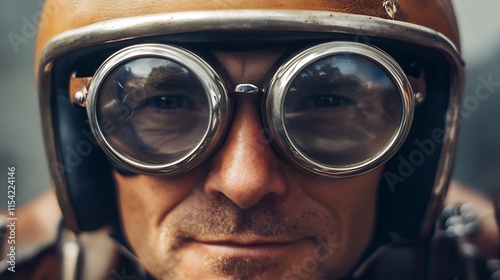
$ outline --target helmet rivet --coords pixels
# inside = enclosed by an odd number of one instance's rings
[[[74,103],[81,106],[84,105],[86,97],[86,94],[81,91],[77,91],[75,94],[74,99]]]
[[[397,9],[396,0],[388,0],[390,1],[385,1],[383,2],[383,6],[388,15],[393,19],[395,19],[395,16],[397,12]]]
[[[418,105],[422,103],[424,101],[425,97],[423,93],[419,91],[414,94],[414,99],[416,103],[416,105]]]

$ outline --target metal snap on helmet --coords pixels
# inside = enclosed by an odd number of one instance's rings
[[[194,165],[198,163],[190,153],[179,159],[186,161],[174,167],[156,164],[153,151],[151,157],[143,160],[138,156],[120,157],[115,151],[127,143],[108,143],[121,135],[106,136],[92,119],[106,113],[94,111],[92,101],[86,100],[105,80],[109,72],[104,65],[114,59],[121,64],[120,55],[132,55],[135,50],[169,53],[172,48],[188,60],[198,61],[199,57],[187,50],[201,50],[205,47],[224,44],[227,48],[249,48],[265,45],[284,45],[307,46],[325,44],[327,53],[332,47],[337,52],[349,55],[363,55],[367,61],[378,55],[384,59],[375,61],[387,72],[397,72],[402,85],[398,86],[409,108],[399,142],[376,163],[385,165],[379,191],[377,221],[378,230],[396,240],[409,240],[428,237],[432,233],[436,216],[440,209],[449,181],[457,133],[458,112],[463,80],[463,63],[459,54],[459,37],[451,0],[396,1],[364,0],[321,1],[317,0],[215,1],[184,0],[162,1],[153,0],[135,1],[95,1],[46,0],[43,9],[36,52],[36,73],[49,166],[66,225],[77,232],[93,230],[106,225],[115,225],[118,220],[114,183],[111,177],[112,165],[129,164],[132,171],[140,170],[144,161],[148,164],[146,175],[158,172],[184,172],[177,166]],[[324,169],[306,166],[303,159],[315,152],[303,149],[307,155],[300,155],[301,148],[298,140],[293,151],[282,151],[301,168],[310,168],[317,176],[343,177],[344,171],[351,176],[372,163],[356,159],[356,168],[346,171],[340,168]],[[269,122],[276,127],[277,146],[284,150],[291,133],[280,134],[280,125]],[[89,87],[84,77],[95,76],[97,71],[104,74],[103,78]],[[201,142],[192,151],[216,149],[216,144]],[[196,63],[197,70],[211,72],[204,63]],[[214,90],[224,92],[223,83],[215,81]],[[251,85],[244,85],[238,90],[247,91],[255,90]],[[230,109],[220,113],[221,119],[230,115]],[[217,131],[212,136],[217,140],[223,134]],[[212,110],[225,110],[223,106],[213,106]],[[211,155],[201,152],[201,160]],[[87,104],[87,110],[75,104]],[[279,83],[281,76],[272,81]],[[122,126],[121,133],[129,128]]]

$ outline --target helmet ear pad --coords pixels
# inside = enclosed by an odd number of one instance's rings
[[[74,107],[69,98],[68,91],[57,88],[51,105],[57,109],[52,111],[52,116],[56,146],[59,150],[59,158],[57,163],[49,163],[51,168],[58,168],[54,180],[61,180],[56,185],[65,186],[67,194],[66,200],[68,200],[66,205],[64,199],[59,199],[64,214],[67,207],[73,208],[76,220],[72,222],[77,224],[79,231],[91,231],[106,225],[117,225],[119,221],[116,199],[116,193],[108,159],[96,141],[89,127],[86,113],[84,109]]]
[[[422,231],[422,226],[425,221],[430,206],[435,213],[441,205],[428,205],[439,201],[433,200],[433,191],[438,182],[444,175],[438,172],[441,164],[445,137],[445,119],[449,104],[450,85],[442,81],[449,81],[449,70],[442,67],[425,67],[426,97],[424,103],[418,106],[415,111],[412,128],[405,142],[395,156],[388,161],[381,179],[378,202],[378,226],[388,233],[404,240],[422,237],[428,237],[434,232],[430,231]],[[434,65],[447,65],[445,63],[439,64],[437,60]],[[444,174],[445,178],[449,180],[449,174]]]

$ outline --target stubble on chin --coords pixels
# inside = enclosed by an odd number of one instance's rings
[[[241,280],[261,279],[266,275],[271,275],[279,268],[279,264],[269,258],[261,258],[226,256],[208,257],[201,263],[193,263],[191,269],[184,271],[180,268],[187,265],[180,255],[186,244],[198,236],[209,236],[248,235],[267,237],[314,237],[325,238],[331,232],[327,225],[331,218],[324,215],[320,215],[311,209],[288,209],[281,206],[274,199],[265,199],[253,207],[246,209],[241,209],[224,197],[220,197],[212,201],[199,203],[200,207],[187,209],[179,209],[175,212],[171,212],[162,225],[165,230],[159,243],[167,245],[161,257],[165,262],[160,265],[156,264],[155,270],[161,273],[161,279],[168,280],[190,279],[184,275],[196,270],[197,266],[202,266],[217,275],[222,279]],[[152,261],[158,263],[158,259]]]
[[[205,263],[210,270],[215,272],[215,274],[230,280],[247,280],[258,279],[259,276],[267,272],[275,270],[278,266],[278,264],[269,259],[242,257],[233,257],[219,256],[219,257],[207,259]]]

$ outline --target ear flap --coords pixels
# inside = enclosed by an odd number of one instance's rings
[[[59,149],[59,158],[61,162],[55,163],[48,163],[52,166],[58,166],[62,176],[53,180],[64,180],[67,190],[66,207],[72,207],[76,216],[76,222],[80,231],[88,231],[97,229],[103,226],[119,222],[118,218],[115,189],[108,161],[95,139],[89,127],[85,112],[74,107],[69,99],[68,92],[59,88],[54,95],[50,105],[55,109],[52,116],[56,145]],[[64,181],[56,183],[64,185]],[[64,207],[62,207],[64,216]]]
[[[384,229],[390,234],[396,233],[398,237],[405,239],[420,237],[422,224],[429,207],[436,207],[428,204],[436,183],[441,176],[445,176],[448,180],[450,174],[438,174],[441,163],[445,133],[445,118],[449,103],[450,84],[442,82],[450,80],[448,70],[436,66],[430,67],[430,65],[447,65],[443,62],[435,61],[425,68],[426,77],[426,98],[423,104],[416,107],[412,128],[408,137],[404,144],[395,156],[387,163],[380,186],[378,212],[379,221]],[[428,232],[424,235],[429,236],[433,232]]]

